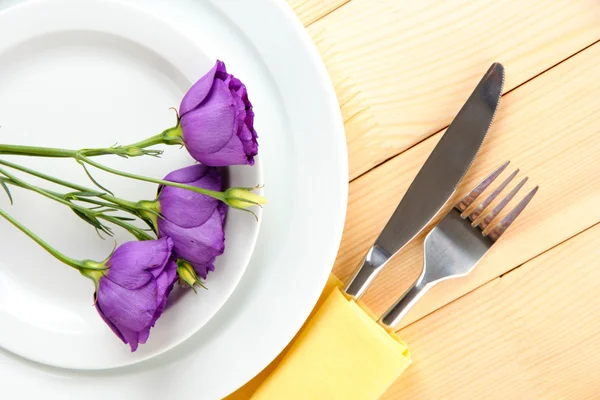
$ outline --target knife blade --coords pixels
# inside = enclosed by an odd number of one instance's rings
[[[366,290],[376,276],[392,257],[426,227],[451,197],[472,163],[490,127],[497,109],[502,92],[504,77],[504,67],[498,63],[494,63],[485,74],[435,147],[410,186],[391,217],[351,279],[345,288],[346,294],[358,299]]]

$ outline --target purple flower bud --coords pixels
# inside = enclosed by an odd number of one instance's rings
[[[254,115],[251,103],[248,98],[246,87],[240,80],[227,73],[225,65],[222,61],[217,61],[212,69],[190,88],[182,100],[180,107],[180,122],[185,145],[191,155],[198,161],[209,166],[254,165],[254,157],[258,152],[257,134],[253,126],[254,122]]]
[[[227,207],[223,202],[196,192],[164,185],[161,189],[158,199],[159,206],[162,217],[157,219],[158,232],[160,237],[169,236],[173,242],[173,253],[179,258],[191,263],[199,276],[206,280],[208,272],[214,270],[213,262],[217,256],[224,252],[224,220]],[[164,179],[170,181],[181,183],[216,191],[220,191],[222,187],[221,176],[215,168],[200,164],[196,164],[170,173]]]
[[[163,312],[166,304],[167,297],[173,286],[177,276],[176,271],[177,267],[172,257],[172,242],[170,238],[166,237],[157,240],[129,242],[118,247],[108,260],[103,264],[109,269],[99,280],[95,305],[100,315],[106,323],[123,342],[130,345],[132,352],[136,350],[139,343],[145,343],[148,338],[150,329]]]

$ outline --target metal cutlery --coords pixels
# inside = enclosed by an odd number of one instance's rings
[[[435,147],[402,199],[394,213],[344,290],[354,298],[359,298],[390,259],[418,234],[435,216],[452,196],[476,155],[490,127],[501,97],[504,78],[504,68],[500,63],[494,63],[488,70]]]
[[[492,226],[492,222],[524,185],[528,178],[522,180],[488,213],[484,217],[482,214],[490,204],[514,178],[517,174],[518,170],[514,172],[503,182],[484,200],[480,204],[473,208],[474,202],[482,193],[502,172],[508,166],[508,161],[487,177],[461,200],[456,205],[427,236],[425,240],[424,251],[425,255],[424,268],[417,281],[380,319],[379,323],[393,329],[423,295],[436,284],[445,280],[464,276],[470,273],[487,252],[513,222],[531,200],[538,190],[537,186],[533,189],[507,214],[496,224]]]

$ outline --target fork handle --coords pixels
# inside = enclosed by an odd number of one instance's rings
[[[424,282],[423,276],[421,276],[413,286],[405,292],[395,304],[388,309],[378,321],[381,324],[389,328],[394,328],[400,321],[428,290],[430,289],[431,285]]]

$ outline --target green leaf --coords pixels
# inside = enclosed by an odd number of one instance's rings
[[[73,212],[83,220],[95,228],[99,236],[102,238],[102,237],[99,232],[103,232],[109,236],[113,236],[112,230],[101,223],[98,219],[94,217],[90,217],[90,216],[78,210],[74,209],[73,208]]]
[[[123,221],[134,221],[137,219],[135,218],[126,217],[120,216],[115,216],[113,217]]]
[[[103,186],[93,178],[93,177],[89,171],[86,166],[83,162],[79,162],[82,166],[86,174],[91,181],[99,188],[105,191],[111,195],[114,196],[114,193]]]
[[[239,209],[239,210],[250,213],[251,214],[254,216],[257,222],[259,221],[257,214],[252,211],[248,209]]]
[[[98,213],[106,213],[113,212],[117,212],[120,210],[110,207],[103,206],[99,209],[94,210]]]
[[[0,184],[5,191],[10,201],[10,204],[13,205],[13,199],[10,191],[8,187],[4,181],[2,180],[0,180]]]
[[[95,191],[78,191],[74,192],[68,193],[68,195],[73,195],[79,197],[99,197],[106,194],[106,193],[99,192]]]

